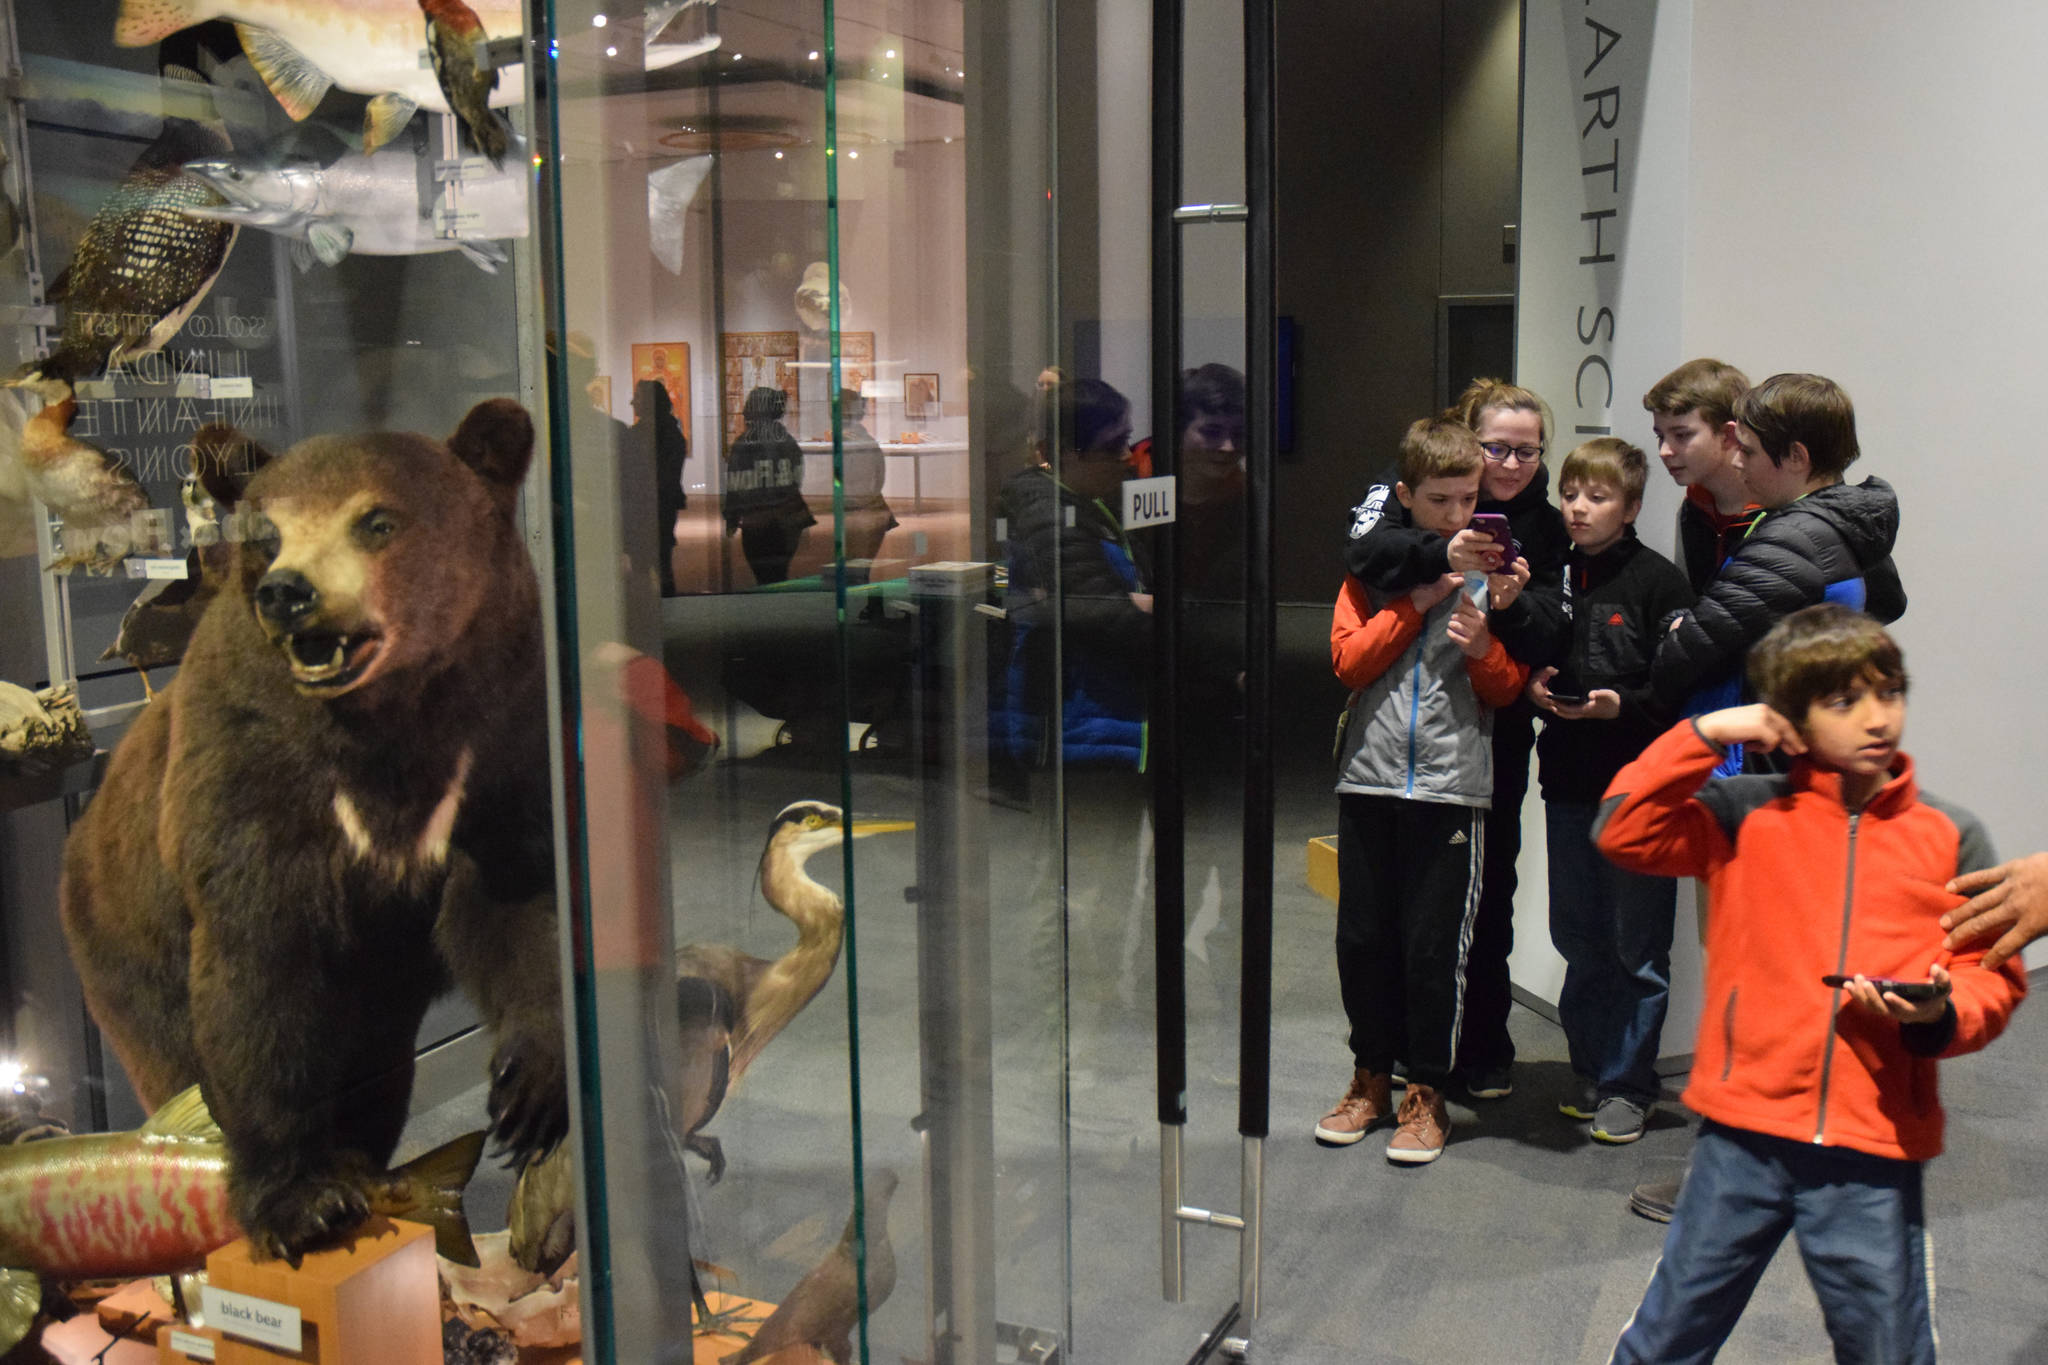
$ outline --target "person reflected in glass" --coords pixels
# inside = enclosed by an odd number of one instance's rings
[[[883,494],[887,459],[881,446],[865,425],[866,402],[857,389],[845,388],[840,391],[843,496],[845,512],[845,553],[848,561],[876,559],[888,531],[899,525]]]
[[[665,384],[655,378],[636,382],[632,398],[635,438],[652,445],[655,476],[658,567],[662,596],[676,595],[673,561],[677,538],[677,516],[688,505],[683,474],[689,448]]]
[[[1069,377],[1041,399],[1040,462],[1019,470],[1005,482],[1001,502],[1009,530],[1008,619],[1012,629],[1010,657],[992,719],[996,753],[1029,771],[1032,809],[1052,813],[1055,773],[1064,793],[1065,902],[1034,892],[1033,904],[1052,902],[1056,910],[1034,929],[1032,957],[1049,975],[1070,969],[1067,1065],[1079,1091],[1100,1066],[1134,1067],[1144,1055],[1137,988],[1147,931],[1134,879],[1148,799],[1144,780],[1152,600],[1140,551],[1123,529],[1116,511],[1131,438],[1131,405],[1119,391],[1098,379]],[[1058,875],[1060,859],[1040,868],[1041,882]],[[1044,1021],[1057,1023],[1056,1003]]]
[[[806,530],[816,522],[802,494],[804,459],[797,442],[780,421],[788,403],[782,391],[764,386],[751,389],[743,405],[744,430],[728,451],[723,509],[727,535],[739,533],[743,552],[758,584],[782,583]]]
[[[1234,1081],[1232,1037],[1238,988],[1236,918],[1241,899],[1244,550],[1246,385],[1242,373],[1226,364],[1208,363],[1182,373],[1177,408],[1178,531],[1176,565],[1181,593],[1180,707],[1182,783],[1189,911],[1185,942],[1191,1067],[1219,1083]]]

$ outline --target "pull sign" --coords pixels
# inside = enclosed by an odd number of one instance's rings
[[[1127,480],[1122,484],[1123,496],[1122,522],[1125,528],[1132,529],[1176,521],[1175,501],[1176,480],[1173,475]]]

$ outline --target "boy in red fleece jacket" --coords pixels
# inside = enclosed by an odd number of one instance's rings
[[[1907,681],[1899,648],[1872,618],[1827,603],[1790,614],[1751,651],[1749,673],[1762,703],[1714,712],[1675,726],[1614,778],[1595,829],[1598,846],[1618,865],[1647,874],[1702,877],[1708,886],[1707,990],[1685,1102],[1704,1119],[1659,1265],[1612,1358],[1616,1362],[1710,1361],[1729,1333],[1786,1232],[1795,1234],[1839,1359],[1933,1362],[1932,1260],[1923,1223],[1922,1166],[1943,1144],[1934,1059],[1981,1049],[2002,1030],[2027,987],[2017,959],[1988,971],[1979,952],[1946,953],[1940,918],[1960,901],[1944,884],[1996,861],[1982,827],[1969,815],[1917,790],[1911,761],[1901,750]],[[1789,774],[1708,780],[1727,746],[1740,743],[1799,756]],[[1880,990],[1878,979],[1915,987]]]

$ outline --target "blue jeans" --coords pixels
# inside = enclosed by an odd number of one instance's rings
[[[1591,840],[1596,804],[1546,801],[1550,931],[1553,944],[1568,966],[1557,1006],[1574,1072],[1595,1084],[1599,1097],[1622,1096],[1647,1107],[1660,1093],[1655,1064],[1667,1011],[1676,893],[1676,880],[1625,871],[1609,862]]]
[[[1787,1231],[1794,1234],[1838,1361],[1848,1365],[1932,1365],[1935,1359],[1931,1249],[1925,1231],[1921,1164],[1752,1133],[1705,1121],[1660,1258],[1642,1302],[1615,1347],[1609,1364],[1710,1362],[1731,1331]]]

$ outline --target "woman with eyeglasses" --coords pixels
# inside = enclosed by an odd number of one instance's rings
[[[1542,461],[1551,433],[1549,409],[1540,397],[1526,388],[1486,378],[1475,379],[1446,412],[1478,434],[1484,459],[1478,512],[1505,515],[1519,555],[1513,567],[1525,588],[1489,612],[1489,628],[1516,660],[1534,669],[1559,662],[1570,635],[1563,597],[1563,570],[1571,545],[1561,513],[1549,498],[1549,478]],[[1465,1009],[1456,1062],[1459,1079],[1474,1099],[1498,1099],[1511,1094],[1514,1047],[1507,1028],[1511,997],[1508,962],[1513,940],[1512,906],[1521,840],[1521,817],[1535,735],[1533,708],[1525,696],[1493,715],[1494,795],[1486,825],[1481,894],[1467,959]],[[1392,492],[1392,479],[1374,487],[1354,510],[1345,570],[1371,589],[1386,593],[1404,592],[1451,571],[1504,570],[1486,532],[1469,528],[1450,540],[1414,527]]]

